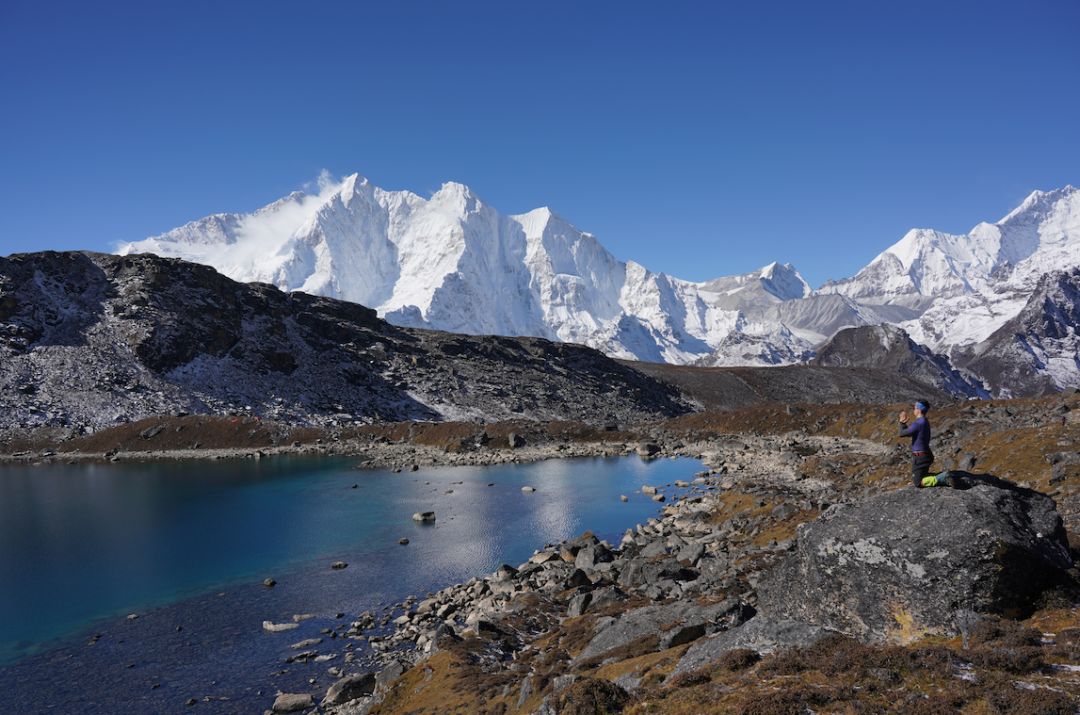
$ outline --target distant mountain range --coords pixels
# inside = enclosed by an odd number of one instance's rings
[[[1074,268],[1080,267],[1080,191],[1072,187],[1033,194],[997,223],[980,223],[964,236],[923,229],[912,230],[852,277],[812,289],[792,265],[773,263],[753,273],[692,282],[653,272],[632,261],[620,262],[597,241],[545,207],[515,216],[502,215],[461,184],[447,183],[428,200],[408,191],[384,191],[356,174],[310,194],[295,193],[250,214],[214,214],[155,237],[120,246],[120,254],[147,252],[209,264],[236,281],[254,281],[369,305],[392,324],[465,333],[539,337],[589,345],[614,357],[697,365],[779,365],[810,361],[825,342],[845,328],[890,324],[904,330],[916,345],[973,374],[960,375],[963,382],[998,395],[1030,394],[1080,385],[1080,360],[1077,356],[1076,292]],[[1047,320],[1060,326],[1053,335],[1036,335]]]

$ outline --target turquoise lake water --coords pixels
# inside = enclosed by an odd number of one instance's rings
[[[485,467],[426,468],[410,473],[355,469],[355,460],[283,458],[208,462],[0,467],[0,662],[10,664],[64,644],[92,628],[111,627],[128,612],[144,612],[197,600],[220,589],[256,585],[269,576],[280,582],[276,589],[252,589],[229,613],[256,633],[262,618],[286,618],[293,612],[327,613],[374,607],[490,572],[503,562],[517,564],[527,559],[534,549],[590,530],[616,543],[623,530],[656,514],[660,507],[638,491],[643,484],[665,484],[690,477],[701,465],[691,459],[645,461],[631,458],[549,460],[532,464]],[[436,524],[420,526],[411,520],[412,512],[436,510]],[[329,570],[335,559],[350,564],[344,571]],[[522,493],[523,484],[537,487],[535,494]],[[95,669],[88,664],[83,677],[92,677]]]

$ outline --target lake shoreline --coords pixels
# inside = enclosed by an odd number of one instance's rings
[[[154,704],[168,693],[170,704],[163,711],[180,710],[189,697],[198,698],[202,710],[204,697],[229,697],[230,689],[245,690],[247,698],[264,697],[275,688],[309,687],[308,678],[316,678],[324,690],[333,680],[327,680],[327,668],[378,669],[366,639],[390,628],[405,595],[426,593],[479,575],[496,564],[441,577],[425,586],[396,592],[382,590],[382,595],[362,604],[353,596],[334,597],[331,589],[314,609],[302,605],[305,588],[320,593],[345,579],[356,579],[368,573],[363,559],[347,551],[328,551],[313,562],[294,568],[280,568],[221,587],[178,601],[132,608],[137,618],[127,619],[122,615],[101,618],[71,633],[43,642],[42,647],[0,667],[0,681],[19,693],[17,702],[33,703],[32,690],[45,687],[62,667],[73,699],[65,703],[49,695],[42,702],[62,703],[62,709],[80,701],[76,690],[85,686],[93,698],[110,700],[102,688],[139,690],[145,685]],[[579,488],[559,497],[568,481],[544,482],[545,468],[535,464],[509,465],[520,478],[473,470],[459,474],[429,470],[382,475],[383,486],[431,483],[426,489],[440,517],[436,529],[417,527],[409,518],[413,508],[395,510],[402,524],[379,541],[394,554],[420,553],[426,540],[444,541],[455,527],[469,521],[472,503],[498,495],[497,500],[540,505],[539,499],[575,499]],[[633,485],[610,486],[603,504],[615,513],[653,514],[660,505],[641,495],[634,497],[636,512],[623,512],[617,495],[620,489],[632,493]],[[366,482],[353,492],[347,464],[328,486],[330,493],[360,503],[371,499]],[[202,654],[231,648],[241,663],[255,657],[254,674],[240,674],[215,656],[212,664],[196,665]],[[653,459],[650,466],[633,458],[642,467],[630,473],[668,474],[667,482],[695,468],[686,464]],[[326,662],[287,647],[291,644],[318,639],[336,645],[335,658]],[[364,611],[373,611],[378,622],[365,624],[364,640],[347,638],[346,633]],[[535,535],[503,558],[516,562],[551,537]],[[297,623],[295,629],[280,634],[267,632],[260,626],[262,622]],[[560,469],[567,475],[587,474],[587,465],[566,465]],[[585,517],[574,532],[611,518]],[[536,484],[537,494],[524,494],[517,482]],[[146,683],[137,682],[145,669],[160,671]],[[333,571],[329,564],[340,558],[349,564],[343,571]],[[246,463],[251,468],[266,468],[278,460],[269,457],[260,464]],[[408,535],[412,541],[406,548],[396,544],[399,536]],[[263,576],[275,578],[273,589],[261,585]],[[270,666],[275,663],[289,673],[277,675]],[[36,482],[37,467],[23,472]],[[397,453],[396,445],[383,445],[385,453]],[[229,700],[216,700],[227,713]],[[314,611],[315,618],[293,619]],[[647,514],[629,518],[640,524]],[[299,658],[294,663],[284,663],[285,656]],[[454,486],[459,479],[467,479],[465,486]],[[216,691],[205,684],[222,683]],[[493,491],[486,483],[499,482]],[[609,525],[612,538],[618,532]],[[216,468],[230,469],[224,462]]]

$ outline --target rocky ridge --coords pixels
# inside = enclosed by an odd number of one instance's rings
[[[239,284],[204,266],[160,257],[48,252],[0,258],[0,431],[52,427],[74,436],[156,415],[209,414],[255,417],[293,424],[334,426],[403,420],[506,419],[526,415],[538,420],[581,419],[629,423],[687,411],[675,390],[586,347],[531,338],[475,337],[393,327],[360,305],[254,284]]]
[[[954,368],[946,357],[935,353],[913,341],[903,329],[890,325],[877,325],[842,329],[819,348],[810,363],[819,366],[872,368],[887,371],[912,378],[921,383],[932,386],[947,394],[957,396],[987,398],[991,393],[983,387],[981,380],[970,373],[965,374]]]

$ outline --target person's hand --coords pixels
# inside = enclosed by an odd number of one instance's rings
[[[902,424],[907,422],[907,414],[906,410],[900,412],[899,419],[899,420]]]

